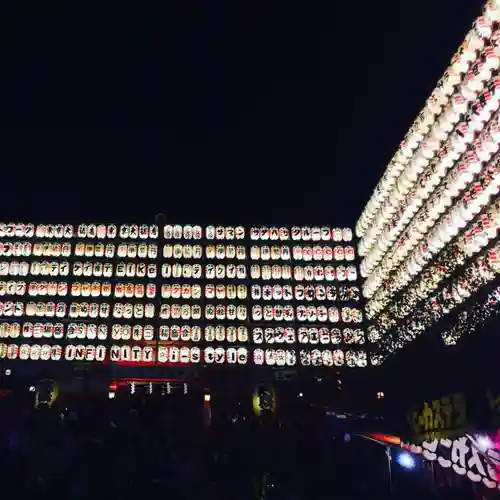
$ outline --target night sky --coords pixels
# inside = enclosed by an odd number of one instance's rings
[[[162,211],[172,221],[183,223],[317,223],[353,225],[398,145],[454,54],[481,8],[480,0],[390,0],[347,2],[250,1],[242,0],[198,2],[162,0],[108,5],[92,0],[39,3],[34,10],[12,0],[0,5],[0,29],[1,96],[0,119],[4,127],[0,147],[3,219],[25,220],[152,221],[155,214]]]

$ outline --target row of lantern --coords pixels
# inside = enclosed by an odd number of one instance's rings
[[[446,134],[450,132],[450,125],[454,124],[453,115],[449,117],[449,108],[458,96],[471,101],[475,94],[482,86],[482,82],[492,76],[490,72],[499,66],[498,55],[497,36],[493,37],[493,24],[495,15],[490,15],[497,10],[487,7],[484,12],[484,16],[477,19],[472,30],[468,33],[463,44],[455,55],[450,66],[434,91],[403,141],[383,176],[370,200],[364,210],[356,226],[357,236],[364,236],[367,229],[374,226],[373,219],[379,214],[381,205],[386,201],[398,177],[404,169],[412,160],[416,149],[427,135],[431,136],[437,131],[442,140],[446,140]],[[463,77],[467,72],[475,61],[474,66],[461,82]]]
[[[296,336],[294,327],[258,328],[253,328],[252,335],[253,342],[257,344],[269,344],[280,343],[295,344],[297,337],[300,344],[339,344],[343,342],[347,344],[363,344],[365,339],[363,330],[346,328],[342,331],[337,328],[298,328]],[[247,343],[249,339],[247,326],[205,325],[202,338],[202,327],[195,325],[161,325],[159,331],[159,341],[168,341],[200,342],[202,339],[208,342],[233,342]],[[22,324],[14,322],[10,323],[2,322],[0,326],[0,338],[50,338],[59,339],[64,338],[65,327],[63,323],[36,323],[26,322]],[[127,341],[154,341],[154,327],[150,325],[113,324],[111,328],[111,339]],[[108,328],[107,324],[87,323],[72,323],[67,324],[66,339],[108,340]]]
[[[325,266],[321,265],[311,266],[303,266],[275,265],[271,266],[265,265],[250,265],[250,277],[256,280],[260,279],[265,280],[288,280],[293,279],[297,281],[336,281],[357,281],[357,271],[355,266]]]
[[[409,283],[411,279],[421,271],[423,266],[445,247],[447,243],[472,221],[475,216],[486,206],[491,196],[497,195],[500,190],[500,155],[485,168],[476,182],[465,192],[461,198],[448,213],[430,232],[398,269],[397,273],[391,279],[372,299],[375,309],[381,310],[385,297],[390,297],[403,287]],[[492,231],[493,237],[497,231]]]
[[[35,225],[31,223],[26,224],[20,223],[0,223],[0,238],[15,238],[13,237],[60,239],[69,239],[75,236],[79,238],[104,239],[113,239],[118,236],[124,239],[154,239],[158,238],[158,226],[143,224],[139,225],[135,224],[124,224],[119,227],[114,224],[79,224],[75,231],[74,226],[67,224],[43,224]]]
[[[205,279],[246,279],[247,275],[246,268],[244,264],[237,265],[233,264],[220,264],[216,265],[210,264],[205,265]],[[162,264],[162,276],[165,278],[184,278],[201,279],[203,267],[201,264]]]
[[[34,261],[30,263],[23,261],[0,261],[0,276],[68,276],[70,272],[70,263],[66,261]],[[300,281],[320,281],[324,280],[331,281],[355,281],[357,277],[356,266],[329,266],[317,265],[315,266],[293,266],[293,279]],[[157,265],[152,263],[118,262],[116,266],[115,276],[122,277],[155,278],[157,274]],[[246,265],[226,264],[206,264],[205,269],[205,278],[210,279],[246,279]],[[73,263],[73,275],[77,277],[82,276],[111,277],[113,273],[113,264],[109,262],[78,261]],[[199,264],[172,264],[164,263],[162,267],[162,276],[166,278],[188,278],[201,279],[203,266]],[[292,267],[288,265],[263,266],[251,265],[251,279],[261,279],[265,280],[278,279],[292,279]]]
[[[163,246],[163,257],[169,259],[202,259],[203,255],[203,248],[201,245],[179,244],[171,245],[173,244],[168,244]],[[232,246],[235,250],[234,252],[236,255],[236,247]],[[232,253],[232,250],[229,251]]]
[[[483,129],[484,123],[490,119],[491,114],[498,109],[500,98],[500,77],[495,77],[486,90],[480,94],[471,107],[471,111],[455,128],[450,140],[452,150],[437,165],[436,163],[422,175],[422,182],[417,183],[405,196],[382,233],[375,233],[376,245],[365,258],[365,266],[368,275],[384,254],[395,241],[397,237],[453,164],[457,153],[462,154],[478,133]],[[449,174],[450,180],[448,188],[452,194],[464,188],[472,179],[477,169],[477,163],[466,158],[466,161],[462,161]],[[493,120],[486,129],[481,138],[477,140],[475,145],[481,161],[488,160],[482,156],[491,148],[496,151],[495,131],[498,127],[498,123]],[[459,116],[467,111],[467,102],[463,98],[454,100],[453,104],[455,113]],[[435,139],[434,143],[439,144],[439,140]]]
[[[0,276],[26,276],[30,275],[39,276],[69,276],[70,264],[66,261],[34,261],[30,263],[23,261],[0,261]]]
[[[21,344],[23,345],[0,343],[0,359],[43,360],[54,360],[104,362],[107,358],[107,348],[102,345],[75,345],[71,344],[64,347],[57,345]],[[247,364],[249,357],[248,349],[241,347],[237,348],[207,347],[203,349],[196,347],[158,346],[158,363],[188,363],[196,364],[202,362],[209,364],[217,363],[242,364]],[[305,366],[341,366],[345,365],[362,367],[366,365],[366,353],[361,351],[314,351],[301,351],[300,356],[301,364]],[[112,345],[109,350],[109,361],[116,362],[152,363],[156,361],[155,348],[151,346],[144,346]],[[254,349],[252,353],[253,363],[257,365],[284,366],[293,366],[297,363],[294,350],[274,349]]]
[[[500,287],[495,287],[488,295],[485,300],[476,303],[470,308],[460,313],[455,323],[451,328],[441,332],[441,336],[446,346],[456,345],[458,341],[464,333],[472,333],[477,327],[481,325],[493,315],[498,315],[500,311]]]
[[[220,320],[234,320],[245,321],[247,318],[247,306],[243,304],[234,305],[236,304],[206,304],[204,310],[204,317],[209,320],[217,319]],[[180,319],[187,320],[191,319],[198,320],[202,318],[202,307],[198,304],[162,304],[160,311],[160,318],[165,319]]]
[[[158,246],[155,244],[148,244],[144,243],[140,244],[130,243],[123,243],[115,246],[115,244],[87,243],[78,242],[75,246],[75,256],[114,258],[115,254],[120,258],[128,258],[133,259],[138,258],[147,259],[145,258],[156,259],[158,255]]]
[[[361,323],[363,319],[361,310],[356,308],[342,307],[339,313],[339,308],[335,307],[315,306],[311,305],[307,306],[298,306],[294,307],[289,305],[267,305],[263,306],[255,304],[252,308],[252,319],[255,321],[282,321],[291,322],[295,319],[300,322],[305,322],[338,323],[340,320],[345,323]]]
[[[76,236],[79,238],[100,239],[113,239],[118,236],[121,239],[140,239],[145,240],[158,238],[158,225],[136,224],[122,224],[119,227],[113,224],[103,225],[105,224],[91,224],[83,223],[77,226],[77,232]]]
[[[344,342],[347,344],[363,344],[365,341],[364,331],[360,329],[353,329],[347,328],[342,331],[338,328],[329,328],[325,327],[317,328],[309,328],[301,327],[297,329],[297,336],[293,327],[278,327],[274,328],[254,328],[252,334],[254,343],[258,344],[267,343],[265,344],[281,343],[294,344],[297,337],[300,344],[340,344]]]
[[[158,363],[189,363],[196,364],[202,362],[209,364],[217,363],[220,364],[224,363],[235,364],[247,364],[248,360],[248,350],[245,348],[235,348],[231,347],[226,349],[219,347],[216,348],[208,347],[203,350],[197,347],[158,346]]]
[[[252,260],[290,260],[291,256],[296,260],[312,261],[314,260],[319,261],[323,260],[328,261],[334,260],[339,261],[345,260],[349,261],[353,261],[355,257],[355,252],[354,247],[350,246],[345,247],[338,245],[334,247],[328,246],[293,246],[290,254],[290,246],[252,246],[250,250],[250,255]]]
[[[74,256],[115,258],[115,254],[121,258],[156,258],[158,254],[158,246],[154,244],[147,244],[123,243],[118,245],[112,244],[77,242],[75,246]],[[0,257],[26,257],[30,256],[67,257],[71,255],[71,243],[57,243],[53,242],[33,243],[26,241],[0,242]],[[292,248],[293,258],[297,260],[344,260],[354,261],[355,253],[354,247],[350,246],[343,247],[338,245],[333,248],[329,246],[323,246],[306,247],[296,246]],[[199,245],[168,244],[163,247],[163,256],[168,259],[201,259],[203,255],[203,247]],[[235,259],[244,260],[246,256],[246,247],[241,245],[237,246],[231,245],[208,245],[204,251],[208,259]],[[289,260],[291,255],[289,246],[251,246],[251,259],[256,260]]]
[[[488,244],[488,242],[496,236],[498,229],[500,229],[500,201],[497,201],[492,204],[486,212],[476,218],[473,224],[468,228],[460,239],[458,244],[462,251],[469,257],[477,253]]]
[[[382,259],[379,276],[385,276],[395,265],[403,260],[421,237],[436,223],[439,218],[451,205],[454,198],[472,181],[473,177],[483,169],[483,164],[487,163],[498,149],[500,138],[500,114],[497,114],[485,130],[474,143],[473,148],[464,155],[463,159],[459,162],[449,171],[444,183],[436,190],[421,209],[394,246],[389,254],[382,260],[384,249],[388,249],[392,242],[377,247],[377,258],[370,260],[368,255],[361,264],[361,271],[367,277]],[[372,296],[379,279],[374,278],[377,273],[373,272],[367,280],[367,297]],[[470,142],[472,142],[475,133],[482,128],[484,122],[472,122],[465,126],[470,130]],[[466,145],[464,141],[463,148],[458,151],[456,157],[449,153],[450,160],[446,166],[448,170],[465,150]],[[445,158],[440,162],[445,164]],[[500,100],[500,90],[498,96]],[[496,160],[491,163],[495,164]]]
[[[226,245],[228,246],[220,245],[208,245],[205,249],[207,259],[231,259],[246,260],[246,248],[243,246]]]
[[[316,300],[339,301],[359,300],[360,296],[358,286],[340,286],[337,295],[337,288],[333,285],[276,285],[251,285],[251,297],[255,300],[286,300],[311,301]],[[95,297],[109,297],[112,293],[113,285],[109,282],[74,282],[70,284],[66,282],[29,282],[12,280],[7,282],[0,280],[0,296],[11,295],[48,296],[66,296],[70,288],[70,296]],[[154,298],[156,294],[156,285],[152,283],[115,283],[114,288],[114,297],[119,298]],[[238,299],[242,300],[247,298],[247,285],[205,284],[205,297],[211,299]],[[161,290],[161,298],[186,299],[200,299],[202,295],[202,286],[195,284],[177,284],[163,284]]]
[[[352,240],[352,230],[349,228],[330,228],[326,226],[321,227],[315,226],[314,227],[306,226],[301,227],[295,226],[290,229],[283,227],[252,227],[250,231],[250,240],[263,240],[261,241],[271,240],[277,241],[278,240],[285,241],[290,239],[297,241],[301,240],[306,241],[335,241],[337,242],[344,241],[348,242]]]
[[[6,344],[0,343],[0,359],[42,360],[46,360],[58,361],[62,359],[70,361],[88,361],[105,362],[107,349],[104,345],[77,345],[69,345],[64,348],[59,345],[55,345],[23,344],[19,345],[15,344]]]
[[[31,238],[35,237],[40,238],[45,238],[68,239],[73,237],[74,233],[74,229],[72,225],[65,225],[59,224],[55,225],[51,224],[45,225],[41,224],[36,226],[32,223],[14,223],[16,222],[4,223],[0,222],[0,238]]]
[[[37,257],[41,256],[50,257],[70,257],[72,249],[71,243],[56,243],[52,242],[36,243],[32,243],[28,241],[0,241],[0,257],[27,257],[32,255]]]
[[[334,366],[340,367],[346,365],[350,367],[366,367],[368,362],[367,352],[361,350],[351,351],[353,350],[343,351],[338,349],[336,350],[324,350],[314,349],[312,350],[301,350],[299,354],[299,358],[301,366],[325,366],[329,367]]]
[[[67,326],[67,332],[66,337],[69,339],[85,339],[94,340],[96,339],[104,341],[108,338],[108,327],[106,324],[86,323],[69,323]],[[134,340],[142,340],[143,336],[142,337],[143,329],[146,333],[146,326],[144,327],[136,325],[140,332],[140,338],[136,338],[137,335],[134,336]],[[133,333],[136,333],[135,328]]]
[[[383,339],[382,344],[387,351],[392,352],[401,347],[407,342],[412,340],[426,329],[434,322],[441,318],[467,299],[480,288],[500,274],[500,243],[490,249],[486,255],[481,255],[470,265],[464,271],[461,276],[454,279],[451,285],[447,285],[438,292],[426,300],[421,310],[415,311],[402,323],[395,330],[395,337],[387,334]]]
[[[450,276],[458,264],[454,254],[449,261],[448,269],[443,270],[439,268],[439,274],[436,272],[436,278],[429,283],[425,287],[421,284],[419,290],[410,289],[408,293],[402,298],[401,302],[392,304],[388,311],[380,315],[377,320],[377,325],[380,332],[383,333],[397,324],[396,320],[400,320],[411,314],[413,305],[418,301],[428,298],[433,291],[437,289],[442,278]],[[450,291],[454,301],[458,304],[470,296],[477,288],[477,283],[482,280],[486,283],[492,279],[493,273],[497,273],[499,269],[500,257],[500,247],[496,246],[489,250],[486,258],[480,256],[476,264],[464,271],[464,276],[458,280],[456,286]],[[471,291],[467,280],[468,279],[471,285],[476,286]],[[464,259],[458,258],[458,262],[464,263]],[[467,279],[463,277],[467,275]]]
[[[337,295],[337,287],[333,285],[305,285],[300,284],[296,285],[282,285],[277,284],[273,285],[251,285],[251,296],[253,300],[283,300],[312,301],[316,300],[321,301],[347,301],[351,300],[358,301],[360,298],[360,292],[358,287],[354,286],[340,286]]]
[[[215,298],[220,299],[238,299],[242,300],[247,298],[247,285],[236,285],[230,284],[226,285],[222,284],[205,284],[205,297],[211,299]],[[202,295],[202,286],[195,284],[177,284],[165,284],[161,286],[162,298],[170,299],[169,298],[177,299],[181,298],[186,299],[200,299]]]
[[[360,244],[360,250],[366,257],[367,276],[396,239],[399,234],[427,198],[449,169],[483,129],[484,125],[498,108],[500,99],[500,78],[496,78],[488,89],[477,97],[476,101],[471,104],[469,114],[465,113],[470,102],[461,95],[454,98],[447,113],[441,118],[448,119],[446,126],[447,130],[452,132],[445,147],[441,151],[439,158],[427,168],[429,161],[438,152],[441,142],[448,137],[448,133],[435,131],[435,137],[423,142],[420,147],[425,149],[416,155],[418,159],[415,163],[408,166],[413,168],[412,173],[403,172],[391,197],[377,220],[379,224],[374,224]],[[482,136],[476,140],[476,149],[482,151],[488,148],[488,144],[493,143],[490,126]],[[417,189],[411,190],[420,174],[423,181],[417,184]],[[472,167],[472,172],[466,173],[465,177],[474,173]],[[464,182],[459,178],[455,182]],[[465,117],[459,122],[461,116]]]
[[[342,330],[335,328],[330,329],[326,328],[298,328],[298,341],[302,344],[319,344],[317,343],[326,344],[339,344],[343,342],[347,344],[365,344],[365,335],[363,329],[356,329],[346,328]]]
[[[203,338],[207,342],[222,341],[248,343],[248,330],[246,326],[207,325],[204,329]],[[200,342],[202,339],[202,327],[194,325],[161,325],[159,332],[159,341],[185,341]]]
[[[441,266],[432,265],[426,272],[432,275],[433,279],[430,283],[424,282],[420,279],[412,284],[403,299],[411,298],[414,294],[418,294],[419,299],[424,299],[438,286],[440,281],[451,274],[454,268],[458,266],[464,259],[477,253],[483,248],[495,237],[500,226],[500,201],[492,202],[490,207],[485,213],[480,215],[475,219],[473,224],[464,231],[462,233],[453,249],[453,257],[446,266],[440,265]],[[367,303],[367,314],[373,317],[389,304],[390,297],[388,292],[394,288],[390,285],[386,293],[385,289],[377,291],[376,295]],[[432,246],[427,248],[426,261],[436,252],[438,246]],[[422,245],[416,251],[417,258],[423,254]],[[446,242],[446,235],[443,235],[443,247]],[[453,236],[455,231],[452,231],[449,240]]]
[[[0,325],[0,338],[11,338],[15,339],[20,337],[25,338],[51,338],[60,339],[64,337],[64,323],[40,322],[33,323],[29,322],[26,322],[22,324],[16,322],[8,323],[3,321]]]

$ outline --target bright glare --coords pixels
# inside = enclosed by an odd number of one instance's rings
[[[487,436],[477,436],[477,442],[478,446],[484,450],[487,450],[493,448],[493,443],[489,437]]]
[[[415,466],[415,461],[413,457],[413,456],[408,453],[402,452],[404,453],[399,454],[398,458],[397,459],[398,464],[407,469],[413,469]]]
[[[302,398],[303,397],[303,393],[301,391],[298,395],[299,398]]]
[[[204,397],[204,401],[206,402],[210,402],[211,398],[211,395],[209,394],[205,394]]]
[[[8,376],[12,375],[10,374],[12,373],[10,369],[6,369],[5,371],[5,375]]]
[[[108,396],[110,400],[111,399],[114,399],[115,397],[115,393],[113,392],[109,392]]]

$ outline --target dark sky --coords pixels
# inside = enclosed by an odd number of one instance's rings
[[[117,2],[105,7],[97,0],[76,0],[37,4],[35,11],[11,0],[0,5],[1,33],[0,53],[2,98],[0,120],[3,125],[0,155],[3,218],[48,219],[151,220],[158,211],[179,222],[308,223],[353,224],[403,136],[437,82],[482,6],[479,0],[298,1],[173,1]]]

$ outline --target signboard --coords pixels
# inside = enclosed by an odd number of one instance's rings
[[[500,489],[499,480],[500,452],[490,438],[475,438],[467,434],[454,439],[443,438],[425,441],[420,445],[402,444],[403,448],[413,453],[421,455],[428,461],[435,462],[440,466],[461,476],[465,476],[475,483],[483,483],[488,489]],[[489,444],[483,444],[484,441]]]
[[[412,443],[418,443],[427,440],[450,438],[462,435],[473,427],[486,429],[497,428],[500,424],[500,393],[491,388],[486,391],[481,391],[475,394],[471,393],[457,393],[425,402],[409,411],[407,417]]]

